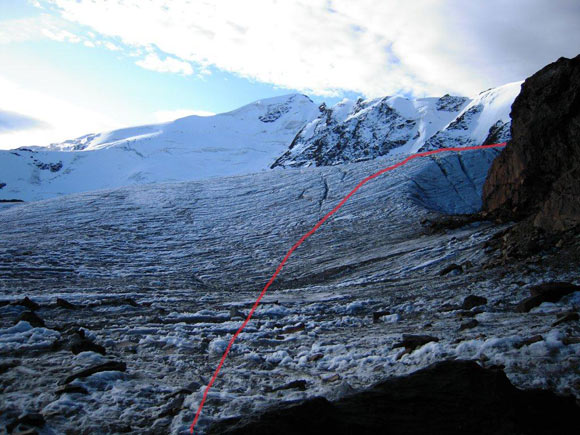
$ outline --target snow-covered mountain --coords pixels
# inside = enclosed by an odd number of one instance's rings
[[[317,115],[317,107],[306,95],[294,94],[257,101],[230,112],[208,117],[189,116],[172,122],[128,128],[104,133],[87,135],[45,148],[35,147],[0,152],[0,199],[39,200],[66,194],[145,183],[193,180],[257,172],[267,169],[278,156],[282,154],[300,129]]]
[[[509,138],[511,104],[519,92],[521,81],[483,92],[474,99],[447,95],[440,98],[424,98],[413,100],[396,96],[369,100],[343,101],[330,108],[324,104],[318,107],[305,95],[295,94],[258,101],[231,112],[208,117],[189,116],[169,123],[139,126],[104,133],[87,135],[47,147],[34,147],[0,152],[0,199],[39,200],[66,194],[156,182],[186,181],[253,173],[277,167],[323,166],[446,147],[478,145],[487,142],[500,142]]]
[[[344,101],[331,108],[321,105],[318,117],[303,128],[287,150],[271,167],[323,166],[372,159],[383,155],[405,154],[447,147],[459,147],[501,142],[510,138],[510,109],[514,99],[519,93],[522,82],[516,82],[482,92],[475,99],[446,95],[440,98],[424,98],[413,100],[401,97],[387,97],[370,100]]]

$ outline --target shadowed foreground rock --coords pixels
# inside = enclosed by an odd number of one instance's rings
[[[556,302],[565,296],[580,290],[580,287],[568,282],[547,282],[530,288],[530,292],[531,296],[520,302],[516,307],[516,311],[521,312],[528,312],[533,308],[538,306],[545,302]]]
[[[550,392],[538,390],[523,391],[514,388],[502,371],[482,368],[473,361],[447,361],[438,363],[407,376],[390,379],[368,390],[354,394],[332,403],[323,398],[315,398],[287,408],[278,408],[256,417],[222,422],[211,428],[210,433],[247,434],[385,434],[512,434],[580,433],[579,409],[573,398],[557,396]]]
[[[503,219],[512,220],[530,219],[535,227],[549,232],[566,231],[580,224],[580,55],[572,59],[562,58],[540,70],[524,82],[521,92],[512,105],[512,139],[492,165],[483,188],[483,210]]]

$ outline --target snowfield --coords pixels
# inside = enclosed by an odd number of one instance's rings
[[[314,115],[318,110],[315,104],[305,95],[293,94],[258,101],[231,112],[208,117],[189,116],[169,123],[128,128],[95,135],[89,135],[46,148],[39,147],[23,148],[0,152],[0,182],[6,185],[0,189],[0,199],[17,199],[32,201],[73,193],[112,188],[136,184],[206,179],[211,177],[243,174],[263,171],[269,167],[277,156],[284,152],[296,134]]]
[[[73,195],[10,207],[0,212],[0,287],[3,302],[13,302],[27,295],[41,306],[35,313],[46,322],[43,328],[18,319],[26,309],[20,304],[0,304],[0,353],[3,363],[0,375],[3,397],[0,425],[25,412],[42,412],[47,430],[55,433],[82,432],[187,433],[203,393],[228,341],[289,248],[365,177],[402,159],[396,156],[343,165],[268,171],[257,174],[190,182],[140,185]],[[577,281],[577,269],[555,254],[534,257],[517,264],[487,267],[491,254],[483,244],[506,226],[480,221],[454,229],[431,231],[427,222],[445,213],[469,213],[480,209],[481,185],[497,150],[481,150],[419,158],[368,183],[293,254],[230,353],[206,403],[195,433],[204,434],[214,421],[260,410],[276,403],[321,395],[332,399],[370,385],[389,376],[403,374],[443,359],[474,359],[484,366],[501,365],[517,387],[540,387],[580,397],[580,329],[577,322],[552,326],[559,314],[580,309],[580,291],[554,303],[545,303],[528,313],[515,312],[514,305],[528,295],[528,287],[548,280]],[[90,350],[73,355],[68,342],[78,334],[106,349],[105,355]],[[426,334],[437,338],[409,352],[397,346],[404,334]],[[469,294],[485,297],[487,302],[464,310],[461,304]],[[107,363],[97,372],[74,377],[79,371]],[[57,297],[76,305],[57,304]],[[456,263],[449,273],[440,272]]]
[[[69,194],[151,183],[188,181],[261,172],[278,167],[300,167],[332,165],[448,147],[460,147],[503,142],[509,139],[510,127],[509,113],[511,104],[520,91],[521,81],[483,92],[472,99],[447,95],[440,98],[424,98],[413,100],[397,96],[368,100],[344,100],[333,107],[317,106],[305,95],[295,94],[261,100],[230,112],[208,117],[189,116],[169,123],[139,126],[85,136],[47,147],[30,147],[0,152],[0,200],[36,201]]]

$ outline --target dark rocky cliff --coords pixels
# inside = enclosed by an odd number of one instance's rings
[[[513,103],[511,114],[512,122],[512,139],[491,167],[483,189],[483,210],[501,219],[525,220],[534,227],[550,233],[572,229],[580,225],[580,55],[572,59],[563,58],[545,67],[526,80],[519,95]]]

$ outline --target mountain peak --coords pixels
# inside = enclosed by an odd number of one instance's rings
[[[346,98],[333,106],[315,104],[306,94],[294,93],[258,100],[232,111],[207,117],[191,116],[160,124],[152,124],[87,135],[45,148],[40,147],[0,152],[1,198],[31,200],[43,199],[63,194],[146,183],[191,180],[256,172],[276,167],[319,166],[373,159],[382,156],[413,153],[419,150],[476,145],[492,140],[504,141],[509,135],[509,112],[512,101],[519,91],[519,82],[486,91],[472,99],[448,95],[438,98],[411,99],[399,96],[351,100]]]

